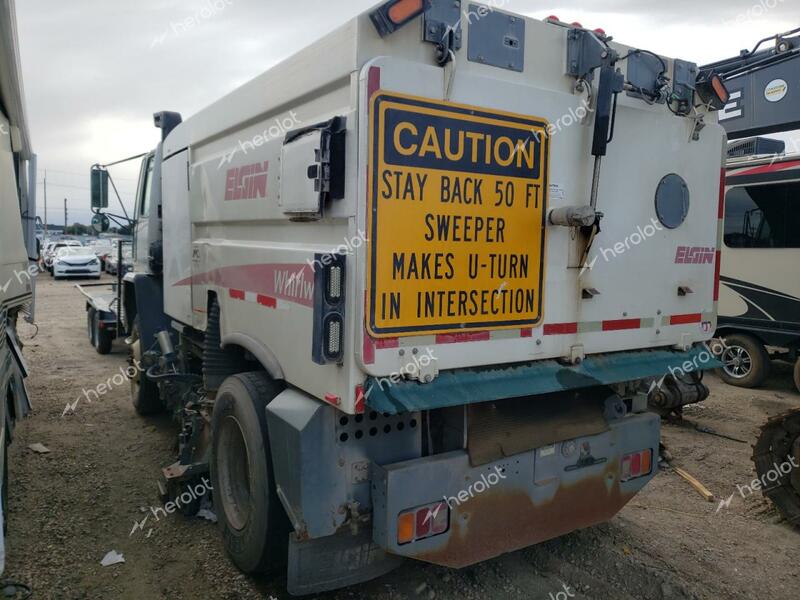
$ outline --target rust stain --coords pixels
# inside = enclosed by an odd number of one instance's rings
[[[633,497],[634,493],[624,494],[620,491],[616,468],[608,468],[602,475],[587,479],[570,486],[562,486],[549,502],[536,505],[526,491],[521,489],[511,490],[493,489],[474,497],[459,507],[452,508],[450,536],[443,548],[416,554],[409,554],[412,558],[452,568],[461,568],[558,537],[573,531],[608,521],[622,509]],[[614,476],[613,486],[608,486],[607,479]]]

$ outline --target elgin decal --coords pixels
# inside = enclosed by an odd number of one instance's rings
[[[716,248],[704,247],[695,247],[681,246],[677,248],[675,264],[714,264],[716,252]]]
[[[266,198],[267,194],[267,179],[269,162],[265,162],[229,169],[226,175],[226,185],[225,200],[227,201]]]
[[[373,96],[370,117],[370,185],[368,303],[367,329],[374,338],[524,327],[536,326],[542,319],[546,212],[547,208],[549,142],[546,123],[543,119],[381,92]]]

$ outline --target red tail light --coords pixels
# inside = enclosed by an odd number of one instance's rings
[[[397,543],[401,545],[439,535],[447,532],[449,528],[450,508],[446,502],[439,502],[406,511],[398,515],[398,532]]]
[[[620,481],[625,482],[649,475],[652,473],[652,449],[645,450],[623,456],[621,460],[621,468]]]

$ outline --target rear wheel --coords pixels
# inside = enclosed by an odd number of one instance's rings
[[[8,490],[9,486],[8,463],[9,435],[7,430],[6,432],[5,439],[6,441],[3,456],[2,495],[1,499],[2,505],[3,530],[4,536],[8,531]]]
[[[101,316],[99,312],[95,311],[93,318],[94,341],[97,354],[106,355],[111,352],[113,341],[112,333],[107,329],[101,327]]]
[[[131,335],[130,352],[134,374],[130,379],[130,387],[132,403],[137,414],[144,416],[156,414],[162,412],[164,408],[159,395],[158,386],[148,378],[143,370],[142,363],[143,351],[141,341],[139,321],[137,317],[132,326]]]
[[[89,308],[87,311],[87,331],[89,340],[91,345],[95,348],[96,342],[94,332],[94,317],[97,311],[93,308]]]
[[[742,334],[733,334],[724,338],[724,344],[720,359],[723,364],[721,378],[730,385],[747,388],[754,388],[760,386],[768,376],[770,367],[770,358],[765,348],[761,342],[751,336]]]
[[[211,474],[215,507],[227,551],[238,568],[246,573],[276,573],[286,564],[288,537],[291,526],[276,493],[267,429],[265,409],[268,403],[282,391],[283,386],[262,373],[246,373],[228,377],[218,391],[213,413]]]

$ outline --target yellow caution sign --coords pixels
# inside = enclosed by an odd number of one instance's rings
[[[373,95],[370,116],[370,176],[369,253],[367,328],[376,338],[526,327],[537,325],[542,319],[545,237],[549,163],[548,122],[539,118],[383,92]]]

